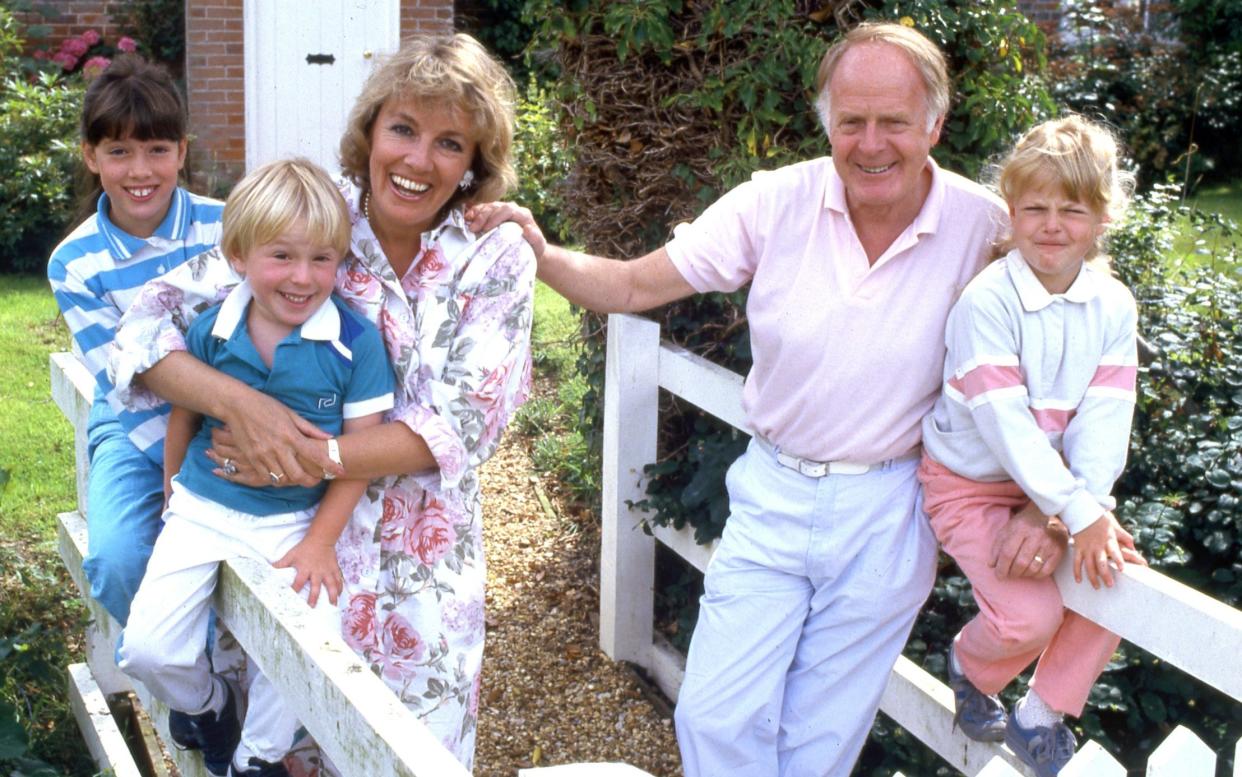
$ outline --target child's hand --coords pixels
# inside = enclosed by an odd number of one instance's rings
[[[272,565],[276,568],[295,567],[296,573],[292,586],[295,591],[300,591],[307,583],[311,584],[307,602],[313,608],[317,602],[321,586],[326,590],[330,602],[335,605],[343,588],[343,577],[337,562],[334,547],[309,541],[306,537]]]
[[[1074,577],[1076,582],[1081,582],[1084,567],[1091,585],[1098,590],[1101,580],[1108,588],[1114,585],[1113,571],[1108,562],[1113,561],[1119,570],[1123,569],[1126,562],[1146,565],[1146,561],[1136,550],[1133,538],[1117,521],[1112,512],[1106,512],[1092,524],[1074,535]]]

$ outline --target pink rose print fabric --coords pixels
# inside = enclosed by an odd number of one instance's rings
[[[397,381],[396,405],[388,420],[406,424],[429,445],[438,469],[378,479],[369,486],[336,546],[348,598],[342,602],[342,638],[468,768],[472,766],[484,635],[484,566],[478,467],[492,455],[513,412],[527,397],[530,381],[530,329],[533,311],[534,257],[515,225],[508,224],[477,237],[468,231],[458,210],[423,237],[423,248],[403,278],[397,278],[359,207],[359,190],[350,183],[341,184],[353,221],[351,252],[338,271],[336,292],[349,306],[376,324],[384,339]],[[193,259],[145,287],[120,324],[110,366],[122,400],[135,405],[159,400],[144,395],[132,379],[172,351],[185,349],[181,334],[199,312],[222,298],[240,280],[217,249]],[[300,773],[312,774],[320,762],[301,758]]]

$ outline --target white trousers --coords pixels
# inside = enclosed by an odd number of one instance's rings
[[[887,679],[935,579],[936,543],[922,509],[915,461],[885,464],[865,474],[809,478],[779,464],[755,442],[731,467],[726,480],[732,509],[721,542],[707,570],[704,593],[676,709],[677,734],[686,777],[843,777],[849,774],[870,729]]]
[[[176,482],[164,517],[165,525],[156,542],[142,582],[134,598],[120,650],[120,667],[172,708],[194,715],[207,710],[213,682],[205,649],[211,597],[217,585],[219,562],[230,558],[247,557],[275,562],[305,536],[315,510],[260,516],[233,511],[186,489]],[[269,762],[279,762],[293,745],[300,722],[286,707],[270,682],[252,665],[247,710],[234,763],[244,767],[252,755]],[[332,633],[340,633],[339,613],[322,590],[314,614]],[[294,569],[273,570],[292,585]]]

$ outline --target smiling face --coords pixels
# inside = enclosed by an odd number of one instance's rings
[[[184,164],[187,147],[186,139],[178,141],[156,139],[143,141],[130,137],[125,139],[106,138],[97,144],[83,143],[81,147],[84,161],[90,171],[99,176],[101,185],[109,200],[109,217],[117,227],[136,237],[149,238],[166,216],[177,182],[178,174]]]
[[[434,226],[438,214],[458,190],[458,185],[474,160],[477,148],[473,125],[469,117],[458,109],[440,103],[393,99],[383,104],[372,126],[370,137],[371,149],[369,160],[370,196],[369,209],[378,235],[405,236],[418,235]]]
[[[870,216],[887,217],[895,214],[913,219],[923,203],[931,179],[926,167],[929,151],[939,139],[942,117],[929,130],[926,88],[916,67],[902,50],[890,44],[875,42],[856,45],[843,55],[829,83],[831,111],[828,128],[834,166],[844,183],[849,210],[855,218]]]
[[[1050,293],[1064,293],[1077,277],[1084,261],[1092,252],[1104,228],[1105,219],[1085,203],[1071,199],[1056,185],[1032,186],[1021,193],[1009,204],[1014,244],[1036,276]]]
[[[252,247],[241,255],[230,259],[236,270],[248,279],[253,295],[246,322],[254,338],[257,329],[281,339],[306,321],[333,292],[337,268],[342,258],[337,250],[308,236],[305,223],[299,219],[271,241]]]

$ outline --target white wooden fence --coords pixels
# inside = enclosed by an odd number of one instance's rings
[[[633,316],[611,315],[608,323],[605,399],[600,644],[610,657],[635,663],[650,672],[668,696],[675,699],[684,673],[684,658],[653,631],[653,583],[655,543],[660,542],[703,571],[715,546],[696,545],[691,530],[653,527],[654,538],[642,530],[643,513],[628,506],[646,497],[643,467],[657,459],[657,391],[664,388],[745,432],[746,426],[741,406],[742,377],[673,345],[661,342],[659,324]],[[1097,591],[1086,584],[1075,584],[1067,564],[1055,576],[1067,606],[1241,702],[1242,676],[1236,651],[1242,644],[1242,613],[1145,567],[1127,566],[1113,589]],[[881,701],[881,710],[964,774],[991,777],[1030,773],[1005,746],[970,741],[952,730],[952,690],[903,657],[898,660]],[[1179,726],[1148,758],[1147,777],[1206,777],[1215,774],[1215,755],[1191,732]],[[1126,770],[1097,744],[1088,741],[1062,773],[1063,777],[1123,777]],[[1242,745],[1238,743],[1234,776],[1242,777]]]
[[[245,650],[297,710],[301,721],[345,777],[468,777],[468,772],[341,639],[339,632],[329,632],[308,621],[309,610],[298,596],[271,576],[269,565],[251,560],[233,560],[222,565],[220,584],[212,604]],[[69,353],[51,355],[52,396],[74,427],[77,464],[77,511],[59,515],[61,556],[90,610],[92,621],[87,634],[87,664],[70,666],[70,697],[90,749],[101,769],[113,769],[117,777],[137,777],[139,773],[111,716],[103,694],[133,689],[154,719],[162,738],[167,742],[167,708],[115,668],[113,656],[120,625],[86,594],[90,589],[80,566],[86,551],[86,422],[93,393],[93,380],[83,365]],[[169,748],[183,776],[206,777],[200,755]]]

